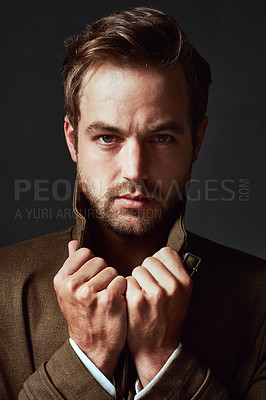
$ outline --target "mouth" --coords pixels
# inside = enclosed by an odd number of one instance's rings
[[[115,200],[124,207],[126,208],[139,209],[147,207],[148,203],[149,205],[153,199],[141,194],[131,194],[127,193],[129,194],[124,194],[116,197]]]

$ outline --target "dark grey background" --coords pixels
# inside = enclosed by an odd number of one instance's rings
[[[194,182],[191,186],[187,212],[187,228],[195,232],[219,242],[266,258],[265,239],[265,89],[266,58],[264,45],[266,36],[266,1],[222,1],[174,0],[160,1],[152,0],[146,4],[159,8],[176,18],[189,37],[192,43],[209,62],[212,67],[213,78],[208,109],[209,123],[204,145],[193,173]],[[63,42],[65,38],[82,30],[87,23],[118,9],[145,4],[141,1],[91,1],[77,0],[29,1],[12,0],[1,3],[1,175],[2,180],[1,201],[1,246],[12,244],[32,237],[61,229],[72,224],[70,192],[66,190],[66,182],[74,182],[75,170],[64,142],[63,127],[64,106],[60,76],[60,57],[64,52]],[[21,180],[25,180],[31,189],[18,197],[14,185]],[[42,191],[37,190],[38,182]]]

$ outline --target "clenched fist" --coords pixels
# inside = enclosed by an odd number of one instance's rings
[[[184,319],[186,315],[192,290],[192,282],[177,252],[169,247],[165,247],[150,257],[146,258],[142,264],[134,269],[131,277],[126,278],[128,283],[127,288],[126,295],[128,314],[128,328],[127,339],[130,351],[133,357],[140,381],[145,387],[159,371],[173,352],[177,347],[180,341],[181,330]]]
[[[127,335],[127,312],[126,307],[125,294],[127,283],[124,277],[118,276],[118,272],[112,267],[108,267],[103,259],[95,256],[89,249],[83,248],[76,251],[77,241],[71,241],[69,244],[69,256],[60,270],[54,278],[54,285],[61,310],[67,322],[70,336],[95,365],[99,368],[106,377],[110,379],[113,375],[115,369],[121,352],[125,344]]]

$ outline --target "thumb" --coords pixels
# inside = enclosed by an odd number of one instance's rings
[[[71,240],[68,244],[69,257],[70,256],[76,251],[78,245],[78,241],[76,240]]]

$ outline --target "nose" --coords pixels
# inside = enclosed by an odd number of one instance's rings
[[[140,180],[144,180],[148,178],[148,155],[144,148],[144,144],[139,142],[136,138],[128,141],[124,146],[122,151],[121,164],[121,172],[124,179],[137,181]]]

